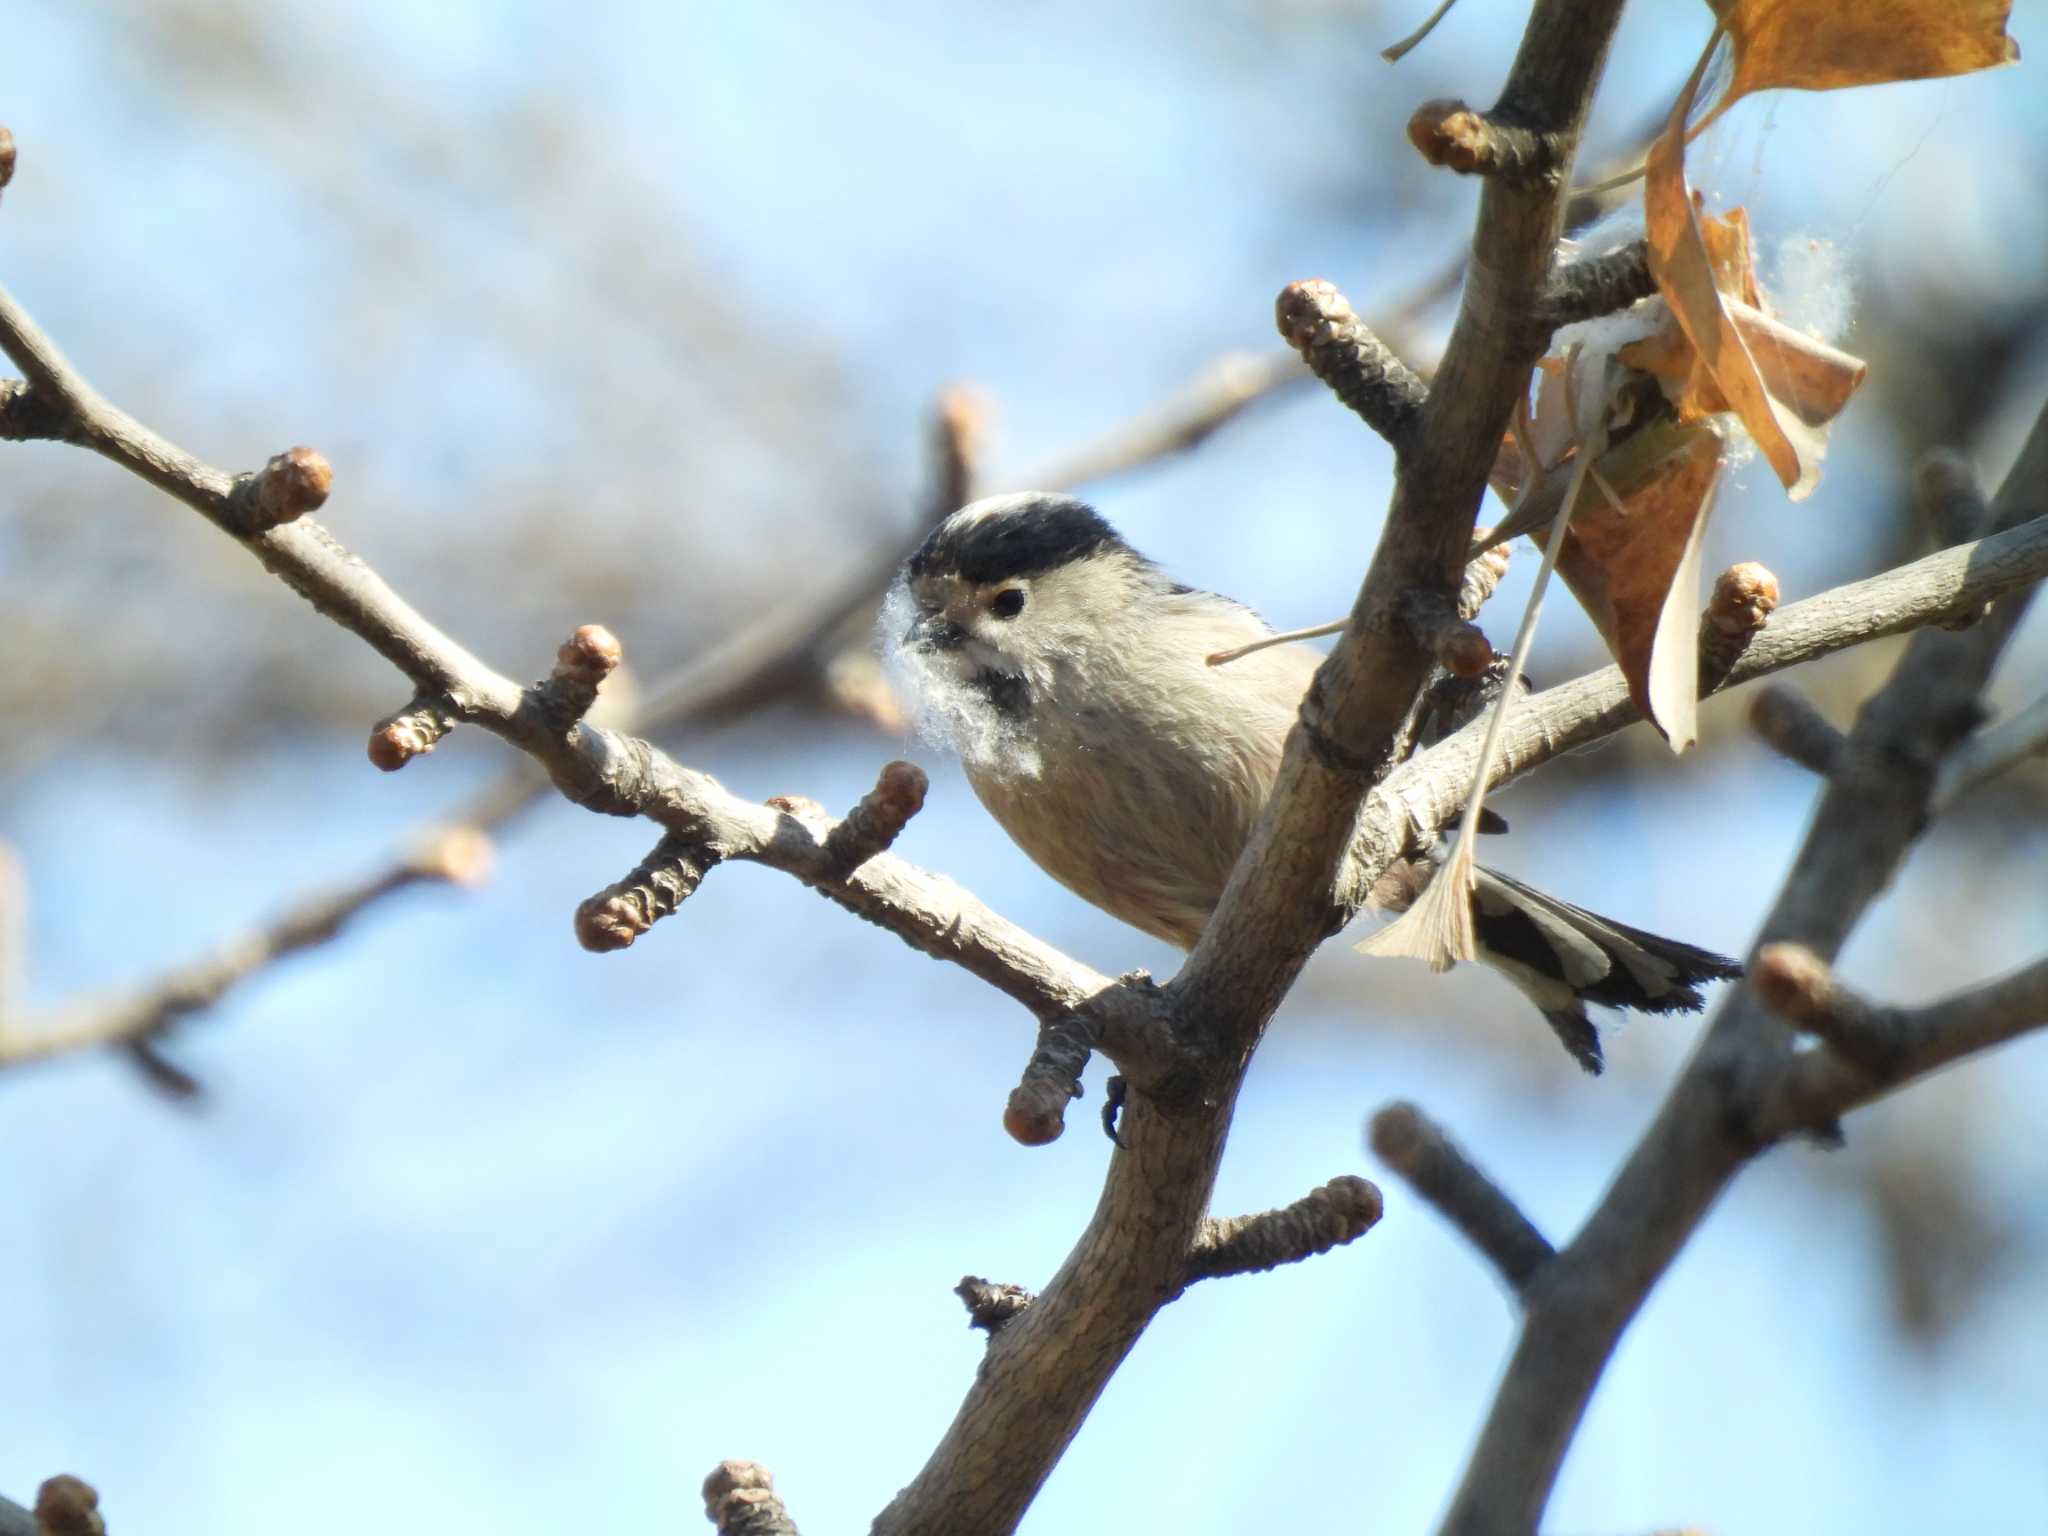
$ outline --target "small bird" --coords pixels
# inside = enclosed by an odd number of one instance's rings
[[[1196,944],[1276,779],[1286,736],[1322,654],[1300,644],[1278,644],[1216,667],[1206,657],[1273,634],[1259,615],[1233,600],[1173,582],[1087,505],[1067,495],[1033,492],[981,499],[946,518],[907,562],[883,612],[883,645],[928,737],[958,751],[975,794],[1016,843],[1047,873],[1102,910],[1185,950]],[[1620,924],[1553,898],[1496,871],[1477,868],[1473,912],[1481,956],[1534,1002],[1583,1069],[1598,1074],[1603,1054],[1586,1003],[1664,1014],[1703,1008],[1699,983],[1741,974],[1734,960]],[[1428,884],[1439,854],[1434,850],[1393,866],[1366,895],[1369,905],[1404,911]]]

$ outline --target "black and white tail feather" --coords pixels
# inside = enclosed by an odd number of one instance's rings
[[[1560,900],[1498,871],[1475,867],[1473,915],[1479,956],[1534,1002],[1567,1050],[1587,1073],[1600,1074],[1604,1063],[1599,1035],[1586,1010],[1588,1002],[1660,1015],[1702,1010],[1701,983],[1741,976],[1739,962],[1707,950],[1632,927]]]

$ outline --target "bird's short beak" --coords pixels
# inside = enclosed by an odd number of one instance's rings
[[[905,642],[914,648],[925,650],[952,650],[960,646],[966,638],[966,631],[958,624],[939,614],[927,614],[916,618],[905,632]]]

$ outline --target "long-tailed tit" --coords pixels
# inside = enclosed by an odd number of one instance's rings
[[[974,792],[1015,841],[1047,873],[1114,917],[1188,950],[1213,910],[1276,778],[1283,744],[1321,654],[1300,644],[1276,645],[1215,668],[1205,658],[1272,634],[1259,616],[1233,600],[1174,583],[1080,500],[1046,492],[980,500],[946,518],[908,562],[883,618],[885,642],[928,733],[958,750]],[[1581,1066],[1597,1073],[1603,1058],[1587,1002],[1657,1013],[1700,1010],[1699,983],[1740,974],[1733,960],[1620,924],[1550,897],[1508,876],[1480,867],[1472,904],[1481,955],[1534,1002]],[[1436,868],[1434,851],[1397,863],[1365,895],[1369,905],[1405,910]]]

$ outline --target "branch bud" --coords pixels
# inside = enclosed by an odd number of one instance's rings
[[[34,1513],[39,1536],[105,1536],[106,1523],[98,1508],[99,1496],[93,1487],[75,1476],[60,1474],[45,1481],[38,1490]]]
[[[417,699],[404,710],[378,723],[369,737],[367,749],[370,762],[381,771],[392,772],[402,768],[414,758],[432,751],[434,746],[457,724],[445,701]]]
[[[709,850],[671,833],[626,877],[585,900],[577,909],[573,926],[579,945],[598,954],[627,948],[656,922],[676,911],[695,890],[717,857]]]
[[[333,478],[331,467],[321,454],[309,447],[299,446],[273,457],[254,478],[246,527],[250,534],[274,529],[322,506],[330,493]]]
[[[1400,452],[1413,440],[1428,387],[1367,328],[1344,296],[1327,280],[1295,281],[1282,290],[1276,302],[1276,322],[1280,333],[1345,404]]]

